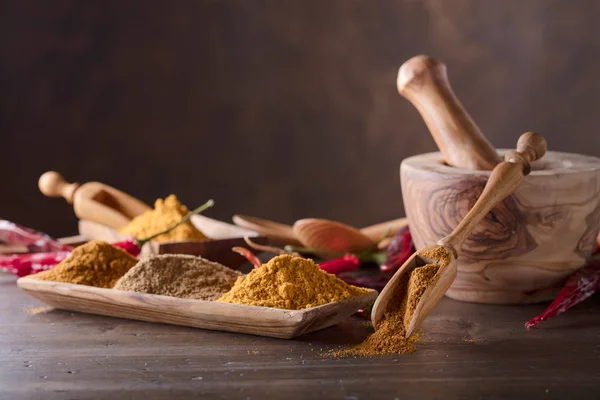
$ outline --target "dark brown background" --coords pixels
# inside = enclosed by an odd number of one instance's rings
[[[114,185],[149,202],[173,192],[192,207],[214,196],[218,206],[208,214],[225,220],[237,212],[268,217],[287,222],[305,216],[322,216],[362,226],[403,215],[398,174],[399,161],[411,155],[436,149],[416,110],[395,92],[396,69],[413,54],[428,53],[446,62],[455,91],[495,147],[512,147],[520,133],[532,129],[546,135],[551,149],[600,155],[598,126],[600,95],[600,1],[472,1],[243,0],[143,1],[68,1],[4,1],[0,11],[0,88],[1,181],[0,216],[59,235],[74,234],[76,227],[72,210],[61,200],[43,198],[36,188],[37,177],[47,169],[56,169],[73,181],[97,180]]]

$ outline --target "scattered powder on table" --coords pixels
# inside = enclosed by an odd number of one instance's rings
[[[163,255],[156,255],[143,259],[117,282],[115,289],[183,298],[205,300],[215,300],[232,288],[236,280],[241,274],[234,270],[215,262],[191,255],[167,254]]]
[[[312,260],[290,255],[281,255],[274,258],[259,268],[253,270],[246,276],[239,277],[230,291],[216,301],[222,302],[296,310],[309,308],[365,294],[370,290],[350,285],[339,279],[334,275],[324,272]]]
[[[429,264],[416,268],[409,274],[403,276],[396,289],[390,304],[391,311],[385,314],[383,320],[379,322],[376,331],[361,343],[351,347],[333,351],[328,354],[338,357],[349,355],[361,356],[410,353],[416,350],[415,343],[419,341],[420,336],[418,332],[405,339],[406,331],[412,318],[417,305],[425,290],[435,282],[435,276],[440,267],[436,264]]]
[[[106,288],[112,288],[120,277],[124,275],[127,271],[137,263],[137,259],[125,251],[115,247],[104,241],[91,241],[74,249],[68,257],[53,268],[30,276],[35,279],[71,283]]]
[[[42,307],[32,307],[24,308],[23,311],[28,314],[30,315],[34,315],[46,312],[52,310],[52,307],[44,306],[40,306]]]
[[[157,199],[153,210],[149,210],[136,217],[123,227],[119,229],[120,233],[131,235],[139,239],[146,238],[167,229],[179,221],[189,213],[189,209],[184,205],[181,204],[175,195],[171,194],[163,200]],[[158,242],[175,241],[192,240],[199,241],[208,238],[194,226],[191,221],[186,221],[174,229],[153,239]]]

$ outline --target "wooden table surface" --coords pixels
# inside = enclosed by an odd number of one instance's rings
[[[568,313],[531,330],[523,328],[524,321],[543,310],[543,306],[489,306],[461,303],[445,298],[425,322],[426,341],[413,354],[362,359],[333,359],[322,356],[324,351],[344,343],[358,342],[368,334],[369,328],[358,319],[290,341],[140,322],[54,310],[32,314],[41,303],[17,289],[13,278],[2,274],[0,278],[0,399],[179,399],[183,398],[238,399],[302,399],[323,398],[354,399],[423,399],[432,398],[473,399],[539,398],[543,399],[600,398],[600,296],[594,296]]]

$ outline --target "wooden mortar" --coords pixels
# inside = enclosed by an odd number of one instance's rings
[[[491,212],[464,243],[458,265],[457,278],[446,294],[450,298],[467,302],[510,304],[543,302],[553,299],[565,278],[582,266],[595,249],[597,235],[600,228],[600,159],[582,155],[548,151],[543,159],[533,164],[533,170],[518,189]],[[490,172],[455,168],[444,164],[442,153],[437,152],[414,156],[404,160],[400,166],[401,182],[405,209],[415,246],[419,250],[447,235],[454,229],[481,194]]]

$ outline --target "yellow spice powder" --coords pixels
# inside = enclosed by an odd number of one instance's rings
[[[420,256],[429,262],[435,262],[442,266],[447,266],[451,259],[451,253],[442,246],[434,246],[418,251],[418,255]]]
[[[171,194],[163,200],[157,199],[153,210],[149,210],[135,218],[126,225],[118,230],[120,233],[131,235],[139,239],[147,238],[168,228],[178,222],[189,213],[189,209],[179,201],[175,195]],[[169,232],[152,239],[159,242],[193,240],[199,241],[207,238],[204,234],[197,229],[190,221],[187,221]]]
[[[231,290],[216,301],[222,302],[296,310],[313,307],[369,293],[368,289],[352,286],[339,279],[334,275],[324,272],[312,260],[290,255],[281,255],[274,258],[259,268],[253,270],[246,276],[239,277]]]
[[[74,249],[68,257],[53,268],[49,270],[38,273],[30,277],[41,280],[61,282],[79,284],[104,288],[112,288],[121,277],[126,273],[137,263],[137,259],[122,249],[115,247],[104,241],[91,241]]]

